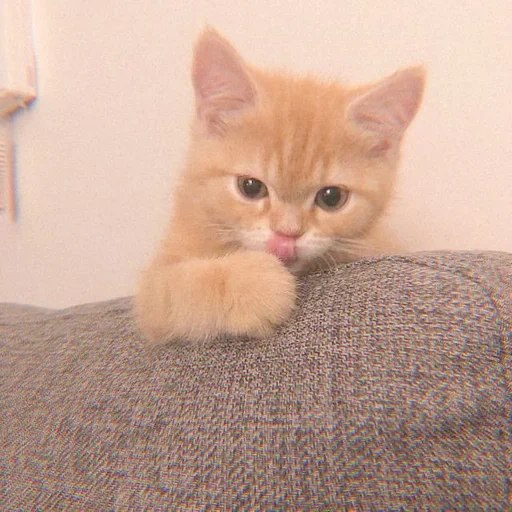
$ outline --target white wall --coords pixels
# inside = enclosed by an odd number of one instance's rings
[[[245,57],[257,63],[301,71],[312,70],[354,82],[376,79],[400,66],[423,61],[429,67],[429,83],[423,109],[408,134],[402,168],[402,180],[391,220],[411,249],[492,249],[512,251],[512,101],[512,38],[510,34],[512,6],[508,0],[490,2],[375,0],[318,1],[162,0],[141,1],[113,0],[33,0],[35,43],[38,64],[39,98],[32,107],[15,118],[20,219],[13,225],[0,216],[0,301],[12,301],[57,307],[131,294],[138,270],[150,256],[164,226],[169,204],[169,192],[183,153],[193,101],[188,76],[192,42],[203,23],[210,23],[229,36]]]

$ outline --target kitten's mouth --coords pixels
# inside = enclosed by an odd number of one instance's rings
[[[278,234],[274,234],[268,241],[266,247],[268,252],[276,256],[287,266],[292,266],[298,259],[296,237],[292,237]]]

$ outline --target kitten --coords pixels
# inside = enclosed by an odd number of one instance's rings
[[[196,108],[186,166],[175,191],[171,222],[156,257],[142,277],[136,298],[135,311],[139,327],[150,341],[159,342],[175,339],[202,341],[221,334],[257,337],[267,336],[292,313],[295,302],[295,275],[369,254],[378,237],[377,226],[390,199],[394,182],[402,137],[420,105],[424,84],[424,71],[417,67],[404,69],[376,84],[353,88],[308,77],[301,78],[259,69],[245,62],[228,42],[212,29],[206,29],[196,42],[192,71]]]

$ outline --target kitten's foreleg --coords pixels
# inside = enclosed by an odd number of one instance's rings
[[[275,328],[289,317],[295,304],[295,280],[277,258],[264,252],[241,251],[220,258],[204,259],[190,259],[170,264],[154,263],[143,275],[136,298],[135,312],[139,327],[149,341],[161,343],[174,339],[183,339],[197,342],[206,340],[221,334],[263,337],[272,333]]]

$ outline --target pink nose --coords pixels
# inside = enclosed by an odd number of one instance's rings
[[[297,259],[297,252],[296,241],[298,237],[285,235],[278,233],[274,233],[268,241],[267,244],[267,249],[269,252],[285,262],[293,261]]]

